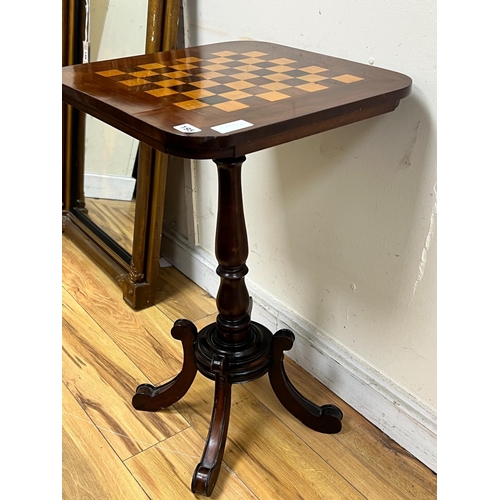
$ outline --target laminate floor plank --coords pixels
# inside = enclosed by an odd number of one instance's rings
[[[172,321],[183,318],[189,319],[194,322],[204,318],[217,312],[215,299],[208,294],[173,267],[161,268],[157,296],[157,305],[158,309],[165,313]]]
[[[319,405],[330,403],[339,406],[344,414],[342,431],[338,434],[330,435],[321,434],[311,430],[302,424],[283,408],[272,391],[267,377],[245,384],[245,388],[259,400],[306,444],[316,451],[328,463],[370,500],[386,500],[390,498],[405,500],[427,500],[436,499],[436,475],[394,442],[319,382],[313,378],[292,361],[285,358],[285,369],[295,387],[307,398]]]
[[[152,500],[191,500],[195,497],[190,489],[191,481],[194,470],[199,462],[204,446],[204,440],[193,428],[189,428],[137,455],[126,460],[126,465],[147,493]],[[221,475],[210,498],[214,500],[257,500],[257,498],[243,483],[235,474],[228,470],[227,466],[223,462]]]
[[[121,290],[112,279],[67,238],[63,236],[62,346],[63,350],[63,499],[91,499],[122,500],[203,498],[190,493],[191,477],[203,451],[213,407],[215,383],[198,373],[188,393],[171,408],[158,412],[139,412],[132,408],[131,400],[138,384],[148,382],[158,385],[178,375],[183,361],[182,343],[170,337],[174,320],[181,318],[191,319],[199,329],[217,320],[216,301],[174,268],[162,269],[158,304],[142,311],[133,311],[123,300]],[[286,359],[287,373],[298,390],[317,404],[334,403],[344,411],[343,431],[335,435],[318,434],[300,423],[283,408],[272,391],[267,376],[250,383],[232,386],[232,402],[228,436],[222,469],[212,499],[305,500],[436,500],[436,475],[294,363]]]
[[[63,381],[97,427],[101,428],[110,445],[123,460],[188,427],[187,422],[173,408],[164,413],[139,412],[132,407],[131,402],[138,380],[142,380],[146,377],[127,356],[63,288],[63,360],[62,365]]]
[[[216,322],[217,317],[218,313],[214,313],[199,320],[195,322],[195,325],[199,331],[206,326],[215,322]]]
[[[307,498],[309,500],[329,499],[362,500],[366,499],[359,492],[271,412],[242,385],[236,383],[232,388],[232,402],[228,436],[224,456],[224,460],[227,465],[257,497],[264,499],[282,500],[295,500]],[[207,435],[212,411],[215,383],[199,374],[187,395],[174,405],[196,431],[203,436]],[[221,470],[221,478],[230,472]],[[204,450],[200,447],[199,454]]]
[[[122,500],[126,499],[147,500],[148,497],[135,478],[111,448],[85,412],[67,388],[63,384],[62,389],[62,454],[63,458],[62,481],[62,500],[104,499],[109,500]]]
[[[156,307],[151,307],[141,311],[134,311],[123,300],[121,290],[106,273],[97,266],[69,239],[63,237],[63,264],[62,269],[63,285],[73,297],[106,332],[147,377],[136,381],[136,385],[147,383],[157,384],[176,375],[181,370],[183,358],[181,342],[172,338],[170,331],[174,323]]]

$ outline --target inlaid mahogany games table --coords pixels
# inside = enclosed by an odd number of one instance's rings
[[[198,332],[192,322],[186,319],[176,320],[171,335],[182,342],[185,362],[178,376],[162,386],[140,385],[131,401],[137,410],[157,411],[172,405],[186,394],[198,371],[215,382],[215,397],[211,425],[202,458],[194,473],[191,488],[193,492],[211,495],[220,470],[228,430],[232,384],[250,381],[267,374],[276,396],[288,411],[310,428],[323,433],[337,433],[341,430],[342,411],[333,405],[318,406],[303,397],[289,381],[283,367],[283,353],[292,347],[294,336],[290,330],[281,330],[273,335],[266,327],[251,320],[251,301],[244,280],[247,271],[248,244],[243,208],[241,184],[241,168],[247,154],[392,111],[411,90],[411,79],[401,74],[370,66],[269,43],[236,41],[72,66],[63,68],[63,101],[138,139],[164,153],[192,159],[213,159],[218,169],[218,210],[215,247],[220,283],[217,298],[218,316],[216,322]]]

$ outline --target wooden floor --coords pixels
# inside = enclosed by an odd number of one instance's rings
[[[136,206],[135,199],[128,201],[114,200],[91,198],[85,197],[85,203],[89,218],[95,223],[117,243],[129,253],[132,254],[133,238],[133,232]]]
[[[131,406],[131,399],[139,383],[162,383],[176,375],[182,365],[182,349],[179,342],[171,338],[170,329],[176,319],[183,317],[193,320],[199,328],[215,319],[215,301],[173,268],[163,269],[159,304],[136,313],[125,304],[118,286],[63,234],[63,280],[62,291],[63,377],[62,390],[63,412],[63,465],[62,480],[63,498],[67,500],[91,499],[130,500],[152,499],[171,500],[196,498],[189,490],[192,474],[202,453],[212,410],[214,383],[198,374],[188,394],[170,409],[156,413],[138,412]],[[436,476],[294,363],[288,360],[286,366],[290,378],[300,392],[318,404],[335,403],[344,411],[343,430],[337,435],[318,434],[297,422],[277,401],[266,377],[250,383],[234,386],[230,424],[223,466],[212,499],[311,500],[320,499],[419,500],[436,498]]]

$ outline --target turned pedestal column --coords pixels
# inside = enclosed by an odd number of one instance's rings
[[[139,385],[131,403],[137,410],[156,411],[166,408],[184,396],[192,383],[197,371],[215,381],[214,405],[210,428],[201,460],[194,472],[191,488],[193,492],[209,496],[213,491],[221,466],[228,429],[231,404],[231,384],[251,381],[268,373],[271,385],[276,395],[285,408],[307,426],[319,432],[335,433],[341,430],[342,411],[333,405],[318,406],[306,399],[293,387],[284,370],[282,353],[293,346],[294,336],[290,330],[280,330],[274,335],[265,327],[251,320],[251,302],[244,278],[247,272],[248,243],[244,215],[241,182],[241,170],[245,157],[217,160],[219,195],[215,251],[218,262],[217,273],[221,278],[217,298],[218,317],[216,321],[198,332],[192,322],[184,319],[176,321],[171,333],[174,338],[182,341],[184,350],[184,365],[178,376],[168,383],[158,387],[147,384]]]

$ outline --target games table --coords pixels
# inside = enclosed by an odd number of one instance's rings
[[[193,323],[186,319],[177,319],[171,331],[172,336],[182,342],[184,353],[183,368],[174,379],[162,386],[140,385],[132,399],[134,409],[146,411],[157,411],[168,407],[183,397],[189,389],[198,371],[216,382],[212,419],[201,461],[195,470],[191,486],[192,491],[209,496],[213,491],[221,466],[229,423],[232,384],[247,382],[267,374],[275,394],[288,411],[310,428],[322,433],[335,433],[341,430],[342,411],[334,405],[318,406],[301,395],[289,381],[283,366],[284,351],[291,349],[295,337],[290,330],[281,330],[273,335],[266,327],[251,320],[251,301],[244,279],[247,272],[248,243],[244,215],[241,184],[241,168],[247,154],[392,111],[411,91],[411,79],[405,75],[371,66],[265,42],[235,41],[72,66],[63,68],[63,101],[72,106],[101,120],[164,153],[192,159],[213,159],[218,169],[218,209],[215,246],[220,284],[216,300],[219,313],[215,322],[198,332]]]

